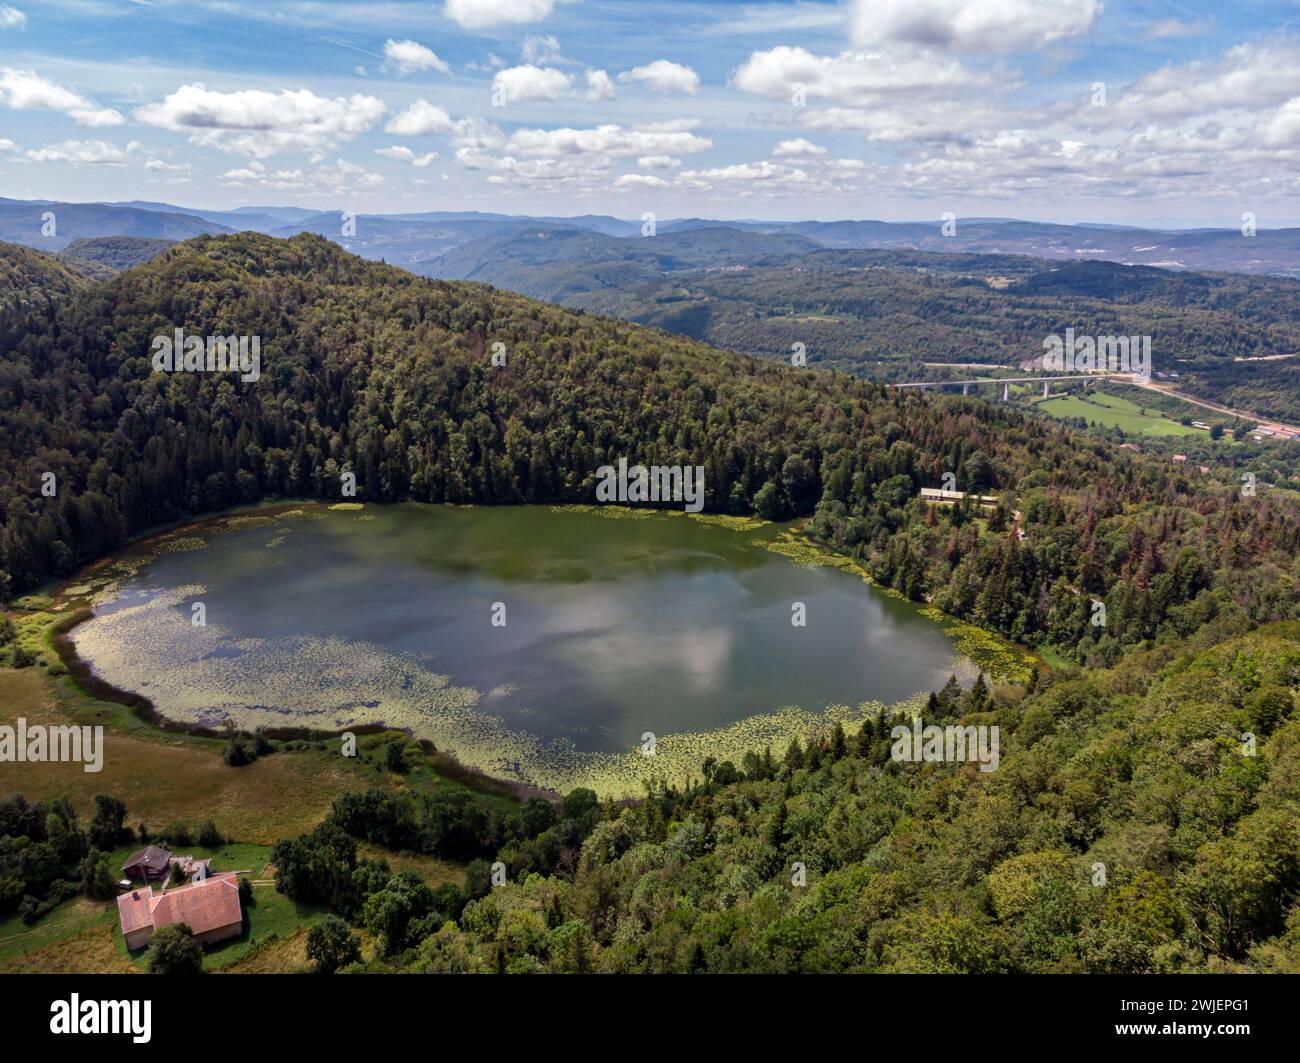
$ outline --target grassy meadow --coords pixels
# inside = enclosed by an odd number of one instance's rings
[[[214,871],[251,871],[255,902],[247,908],[246,932],[206,951],[206,970],[281,972],[307,969],[305,947],[308,928],[325,914],[323,909],[297,904],[276,892],[267,857],[274,841],[310,830],[325,817],[336,796],[371,786],[425,790],[462,785],[437,773],[425,759],[400,776],[385,770],[365,752],[392,735],[369,735],[359,738],[357,759],[340,757],[337,739],[322,749],[281,750],[236,769],[221,760],[222,740],[164,731],[140,720],[127,707],[90,697],[48,666],[0,670],[0,703],[6,723],[25,716],[29,724],[104,725],[103,770],[88,774],[79,763],[5,763],[0,766],[0,790],[34,800],[69,799],[87,822],[97,793],[125,800],[131,827],[143,821],[155,833],[178,821],[193,829],[210,817],[228,842],[218,848],[176,847],[179,852],[212,859]],[[115,903],[76,896],[28,927],[15,912],[0,919],[0,972],[129,973],[145,971],[145,953],[129,954],[119,929]],[[414,870],[432,887],[462,881],[465,866],[431,857],[391,852],[363,843],[358,856],[387,859],[395,870]],[[115,872],[134,847],[127,845],[110,854]]]
[[[1151,409],[1145,409],[1131,400],[1099,390],[1089,392],[1055,396],[1035,402],[1036,409],[1059,418],[1083,418],[1091,424],[1119,428],[1127,433],[1170,437],[1193,436],[1209,436],[1204,430],[1185,425]]]

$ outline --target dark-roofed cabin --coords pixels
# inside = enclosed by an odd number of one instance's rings
[[[170,874],[172,855],[168,850],[151,845],[132,854],[122,866],[123,874],[132,879],[147,881],[164,881]]]

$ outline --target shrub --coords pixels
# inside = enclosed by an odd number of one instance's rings
[[[155,932],[149,945],[147,964],[149,972],[155,974],[197,974],[202,972],[202,947],[194,938],[190,927],[182,922],[163,926]]]
[[[170,846],[185,847],[193,844],[193,838],[189,826],[178,822],[172,824],[162,832],[162,836]]]
[[[337,916],[327,915],[323,922],[312,927],[307,938],[306,955],[314,962],[316,974],[331,974],[340,967],[359,961],[361,957],[359,938],[351,932],[347,924]]]
[[[197,844],[202,847],[213,848],[221,846],[225,840],[210,818],[201,824],[197,833]]]

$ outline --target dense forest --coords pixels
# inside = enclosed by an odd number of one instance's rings
[[[1114,662],[1123,648],[1166,634],[1185,636],[1223,615],[1243,626],[1297,616],[1296,556],[1300,533],[1295,504],[1279,493],[1242,497],[1238,483],[1193,477],[1016,411],[969,399],[894,393],[846,375],[776,366],[600,316],[572,312],[478,285],[430,281],[349,255],[322,238],[243,235],[194,239],[145,265],[67,295],[13,300],[0,314],[0,595],[28,592],[49,576],[65,576],[144,529],[242,503],[281,497],[340,498],[340,475],[353,472],[359,499],[498,503],[592,501],[597,468],[623,457],[648,464],[705,466],[707,509],[778,519],[809,515],[815,536],[854,555],[885,586],[1026,642],[1051,644],[1075,660]],[[153,373],[150,342],[180,326],[190,334],[259,336],[263,362],[261,379],[243,383],[235,373]],[[962,488],[999,497],[996,511],[978,515],[963,505],[939,512],[917,499],[920,486],[937,486],[948,471]],[[9,271],[34,270],[31,250],[15,249]],[[1107,604],[1106,626],[1091,623],[1093,598]],[[43,256],[55,277],[64,266]]]
[[[1114,669],[1059,670],[1025,685],[949,686],[931,695],[926,720],[1000,727],[1003,758],[998,771],[984,775],[973,766],[904,764],[893,759],[887,716],[848,736],[839,727],[782,750],[753,750],[741,764],[704,762],[698,780],[683,787],[649,785],[645,800],[629,806],[599,805],[591,791],[576,790],[557,806],[535,799],[505,817],[468,796],[433,798],[375,790],[344,796],[315,831],[276,845],[277,889],[297,900],[328,905],[336,915],[307,948],[318,970],[437,972],[778,972],[995,973],[1300,972],[1300,724],[1293,693],[1300,680],[1300,624],[1289,621],[1235,637],[1229,624],[1213,624],[1187,643],[1172,640],[1131,655]],[[470,862],[462,884],[430,888],[415,875],[357,855],[361,842]],[[366,929],[376,950],[364,963],[353,927]]]
[[[1234,360],[1300,353],[1300,281],[1284,278],[1176,271],[1099,261],[1050,262],[1018,255],[944,253],[896,250],[827,250],[779,255],[780,248],[747,248],[730,229],[702,229],[690,246],[677,246],[684,233],[637,240],[523,232],[469,243],[430,265],[442,275],[483,280],[541,299],[659,327],[733,350],[788,361],[794,344],[802,343],[810,363],[887,381],[941,376],[920,366],[921,361],[1014,365],[1042,354],[1043,338],[1073,328],[1078,335],[1150,335],[1155,370],[1176,374],[1188,393],[1262,415],[1300,421],[1300,364],[1289,360],[1251,362]],[[709,239],[719,251],[709,265],[698,264]]]
[[[121,270],[146,262],[160,255],[175,242],[168,239],[124,236],[79,238],[73,241],[57,256],[97,279],[106,278]]]
[[[2,244],[0,256],[0,308],[6,315],[5,320],[21,320],[23,311],[29,308],[49,313],[54,302],[68,296],[84,287],[90,279],[84,269],[57,256],[15,245]]]
[[[705,466],[708,510],[808,519],[814,536],[858,558],[880,584],[1089,665],[933,692],[924,719],[1001,730],[1000,769],[896,761],[887,716],[721,764],[705,760],[696,780],[648,784],[645,801],[613,805],[579,789],[557,804],[532,799],[507,815],[480,795],[369,791],[343,796],[313,832],[282,840],[271,854],[282,893],[332,909],[306,946],[319,971],[1293,971],[1300,967],[1300,726],[1293,693],[1300,684],[1296,504],[1284,491],[1245,496],[1231,476],[1195,475],[1013,408],[968,398],[892,392],[845,374],[777,366],[672,335],[470,284],[432,281],[352,257],[321,238],[202,237],[104,282],[71,281],[36,298],[28,285],[67,280],[62,262],[24,250],[0,255],[15,294],[0,313],[0,584],[18,595],[159,524],[266,497],[338,497],[341,472],[355,472],[359,499],[504,502],[591,501],[597,466],[619,459]],[[68,896],[106,891],[103,851],[125,836],[125,810],[107,798],[86,831],[66,804],[14,801],[0,805],[0,902],[33,918]],[[263,375],[152,372],[150,342],[179,326],[192,334],[260,336]],[[429,888],[414,874],[357,854],[362,843],[469,863],[463,884]],[[962,488],[997,497],[994,509],[928,507],[916,495],[948,471]],[[354,928],[366,930],[376,954],[363,962]]]
[[[29,802],[19,794],[0,802],[0,915],[18,911],[25,923],[33,923],[67,899],[80,894],[97,899],[109,899],[116,895],[116,877],[105,853],[135,836],[125,825],[126,808],[121,802],[103,795],[97,796],[92,821],[83,829],[76,810],[69,801]]]

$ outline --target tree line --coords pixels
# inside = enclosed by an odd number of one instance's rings
[[[862,559],[879,582],[1016,638],[1055,645],[1071,656],[1114,660],[1117,650],[1169,631],[1184,635],[1225,612],[1247,623],[1296,616],[1298,583],[1276,577],[1293,570],[1300,537],[1293,504],[1281,496],[1247,498],[1018,412],[962,398],[897,393],[839,374],[773,366],[664,333],[539,303],[478,285],[429,281],[349,254],[311,234],[285,240],[242,234],[193,240],[140,267],[62,298],[0,311],[5,353],[0,368],[0,595],[23,594],[50,576],[65,576],[144,529],[237,505],[277,498],[339,499],[341,476],[352,473],[360,500],[506,503],[591,501],[598,467],[624,457],[644,464],[705,466],[707,509],[779,519],[811,515],[814,534]],[[198,334],[261,336],[265,365],[256,384],[220,374],[151,372],[151,339],[176,327]],[[920,487],[938,485],[949,472],[962,489],[1000,497],[992,519],[962,506],[942,513],[917,500]],[[1091,596],[1106,599],[1108,626],[1091,626]]]

